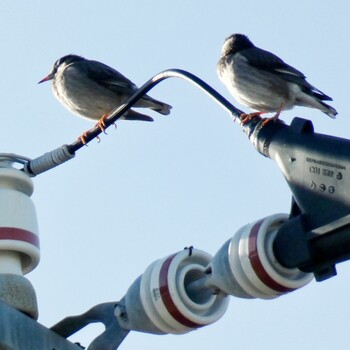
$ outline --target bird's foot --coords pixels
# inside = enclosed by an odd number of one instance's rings
[[[254,113],[244,114],[246,113],[241,114],[240,119],[243,125],[244,124],[245,124],[252,119],[253,119],[260,116],[260,115],[264,113],[265,112],[252,112]]]
[[[86,139],[88,136],[87,132],[83,133],[78,139],[79,140],[83,143],[83,145],[87,146],[87,141]],[[100,143],[101,141],[100,137],[98,136],[96,136],[97,142]]]
[[[283,103],[282,103],[277,111],[274,116],[270,118],[266,118],[263,122],[262,124],[263,126],[270,122],[271,121],[276,122],[278,120],[279,116],[280,115],[285,104]]]
[[[106,134],[105,130],[107,126],[105,120],[106,122],[106,118],[110,115],[107,113],[103,115],[99,120],[96,125],[97,126],[101,129],[100,130]]]
[[[270,118],[265,118],[265,119],[262,124],[264,126],[271,121],[276,122],[278,120],[279,114],[279,112],[277,116],[277,114],[274,116]]]
[[[87,146],[87,142],[86,140],[87,136],[88,136],[86,132],[82,134],[78,139],[79,140],[83,143],[83,145]]]
[[[264,126],[270,122],[270,121],[274,121],[274,123],[277,119],[276,120],[273,116],[272,118],[265,118],[265,119],[262,123],[263,127]]]

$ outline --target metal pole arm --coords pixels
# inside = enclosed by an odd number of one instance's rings
[[[80,346],[72,343],[57,334],[51,330],[45,327],[28,316],[0,300],[0,349],[25,349],[46,350],[50,349],[63,350],[83,350]]]
[[[80,315],[67,317],[52,327],[51,330],[52,330],[63,337],[68,337],[75,333],[89,324],[94,323],[103,323],[105,327],[105,331],[101,334],[89,345],[88,350],[116,350],[130,331],[120,327],[117,319],[114,314],[114,308],[117,302],[109,302],[107,303],[103,303],[95,306],[86,312]]]
[[[170,78],[180,78],[191,83],[206,93],[223,108],[230,113],[231,117],[239,124],[241,124],[239,117],[243,112],[236,108],[227,100],[209,85],[201,79],[189,72],[178,69],[168,69],[156,75],[149,80],[133,95],[129,98],[120,106],[113,111],[104,121],[106,128],[113,124],[139,100],[149,91],[158,84],[164,80]],[[41,156],[26,163],[23,170],[30,176],[36,176],[61,164],[75,157],[75,152],[81,148],[92,140],[100,135],[102,131],[99,126],[96,125],[84,133],[84,144],[81,138],[70,144],[64,145]]]

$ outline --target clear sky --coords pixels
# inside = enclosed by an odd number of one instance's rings
[[[289,213],[291,194],[276,164],[258,154],[237,125],[233,123],[226,112],[196,88],[184,81],[172,79],[159,84],[149,94],[172,105],[171,116],[154,115],[155,123],[119,122],[116,132],[112,126],[99,142],[93,142],[78,152],[75,159],[34,179],[35,191],[32,198],[36,206],[40,229],[41,261],[37,269],[27,275],[36,289],[41,323],[50,326],[67,316],[81,313],[98,303],[120,299],[134,280],[151,262],[191,245],[213,254],[243,225],[274,213]],[[258,46],[274,52],[287,62],[305,73],[311,83],[333,98],[339,117],[334,121],[318,111],[300,107],[282,114],[281,118],[289,124],[295,115],[312,120],[316,131],[346,138],[350,137],[348,83],[350,77],[349,0],[328,1],[304,0],[284,1],[197,1],[92,1],[80,0],[35,1],[4,1],[0,3],[1,78],[0,85],[2,113],[0,152],[13,152],[34,158],[63,144],[72,142],[93,124],[72,115],[53,97],[49,83],[37,85],[38,81],[48,74],[55,60],[71,52],[104,62],[115,68],[139,85],[166,68],[181,68],[198,75],[244,111],[249,110],[234,101],[216,76],[215,68],[224,39],[232,33],[245,33]],[[157,336],[132,332],[119,349],[166,349],[269,349],[342,349],[348,346],[349,321],[350,265],[344,262],[338,268],[338,276],[321,283],[312,282],[301,290],[271,301],[232,299],[226,314],[215,324],[183,336]],[[71,338],[87,346],[102,328],[93,326]]]

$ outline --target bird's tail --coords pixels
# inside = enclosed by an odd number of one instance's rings
[[[149,116],[142,114],[131,109],[127,111],[127,113],[123,115],[121,119],[129,120],[133,120],[133,121],[137,120],[138,121],[142,121],[153,122],[153,118]]]
[[[297,105],[315,108],[321,111],[330,117],[334,119],[338,113],[333,107],[322,101],[326,100],[328,101],[328,100],[332,101],[332,98],[326,95],[319,90],[315,89],[317,88],[311,87],[314,89],[308,89],[302,92],[297,98],[296,103]]]
[[[332,98],[327,95],[321,91],[314,87],[313,88],[310,92],[310,96],[311,95],[315,98],[315,102],[322,106],[319,106],[315,107],[321,110],[321,111],[333,119],[335,119],[335,118],[338,113],[333,107],[322,101],[332,101]]]
[[[149,108],[161,114],[165,115],[169,115],[172,108],[172,106],[161,101],[155,99],[147,95],[146,95],[134,105],[136,106],[134,107],[144,107]]]
[[[333,119],[335,119],[338,113],[335,108],[327,104],[322,101],[319,101],[319,103],[324,107],[320,110],[323,112],[327,115]]]

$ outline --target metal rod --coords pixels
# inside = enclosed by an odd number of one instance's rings
[[[207,293],[210,292],[213,294],[215,293],[215,289],[210,282],[210,275],[203,275],[203,276],[196,280],[192,281],[187,284],[186,285],[186,292],[189,294]]]
[[[168,78],[177,77],[192,83],[210,96],[223,108],[230,113],[234,121],[243,127],[240,116],[244,113],[235,107],[227,100],[209,85],[201,79],[189,72],[178,69],[168,69],[156,75],[145,83],[139,90],[111,113],[104,121],[106,128],[113,124],[150,90],[160,82]],[[102,131],[99,126],[96,125],[84,133],[84,141],[80,138],[71,144],[65,145],[36,158],[27,162],[22,170],[31,176],[35,176],[53,168],[75,157],[75,152],[81,148],[102,133]]]
[[[189,72],[178,69],[168,69],[156,75],[145,83],[137,92],[125,101],[122,105],[117,108],[104,120],[106,128],[113,124],[140,99],[157,84],[166,79],[175,77],[183,79],[193,84],[209,95],[211,97],[222,107],[232,115],[233,119],[240,122],[239,117],[243,112],[235,107],[227,100],[209,85],[201,79]],[[86,144],[103,132],[97,125],[89,130],[84,135]],[[79,139],[67,147],[70,154],[74,154],[78,149],[82,148],[84,144],[81,139]]]

